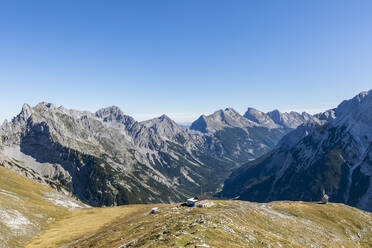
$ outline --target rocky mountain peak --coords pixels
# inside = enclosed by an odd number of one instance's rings
[[[198,119],[193,122],[192,123],[190,127],[190,131],[191,130],[199,131],[203,133],[207,133],[207,122],[206,117],[205,115],[201,115]]]
[[[340,105],[336,108],[335,113],[338,118],[342,118],[351,114],[352,114],[353,117],[358,119],[358,117],[361,118],[366,115],[369,115],[369,111],[372,107],[372,90],[368,91],[365,91],[360,93],[353,98],[352,99],[343,101]],[[355,111],[355,110],[359,110],[360,111]]]
[[[228,107],[223,110],[219,110],[225,113],[233,114],[236,115],[240,115],[235,109],[231,107]]]
[[[29,107],[35,112],[42,113],[42,112],[55,111],[57,109],[54,104],[46,102],[43,102],[45,101],[39,103],[33,107]]]
[[[288,112],[290,113],[285,112],[283,113],[281,112],[277,109],[267,113],[267,115],[277,124],[283,127],[292,129],[296,128],[303,123],[313,119],[314,117],[309,114],[305,112],[299,113],[294,111]]]
[[[227,108],[223,111],[222,112],[225,118],[225,122],[228,119],[233,120],[237,119],[241,121],[244,120],[243,116],[238,112],[234,109],[230,107],[228,108]],[[231,124],[230,122],[229,124]]]
[[[271,111],[267,113],[268,115],[269,113],[274,116],[279,117],[282,115],[282,112],[277,109],[275,109]]]
[[[335,126],[342,126],[347,128],[348,132],[350,132],[353,136],[359,140],[361,146],[369,146],[370,142],[372,142],[372,116],[371,112],[372,106],[372,90],[368,91],[362,92],[353,98],[349,100],[344,101],[334,110],[336,118],[331,123]]]
[[[324,112],[320,113],[319,113],[315,115],[314,116],[314,117],[319,119],[320,120],[329,122],[335,119],[336,118],[335,109],[331,109]]]
[[[245,128],[250,127],[258,125],[257,124],[240,115],[239,113],[232,108],[227,108],[224,110],[221,109],[208,116],[202,115],[195,121],[191,125],[190,129],[199,131],[205,133],[213,133],[227,127],[234,127]]]
[[[364,100],[366,97],[371,96],[372,92],[372,90],[368,90],[370,91],[364,91],[360,93],[356,96],[353,98],[356,98],[360,101]]]
[[[103,119],[106,121],[114,121],[114,120],[118,121],[123,118],[125,114],[124,113],[119,107],[115,106],[109,106],[111,107],[102,108],[95,112],[96,117]]]
[[[254,108],[249,107],[244,115],[244,117],[252,121],[270,128],[278,128],[281,126],[279,126],[265,113]]]
[[[140,122],[147,127],[151,127],[155,125],[159,126],[160,125],[165,126],[163,125],[173,126],[171,127],[176,127],[179,125],[169,117],[166,115],[164,114],[159,117],[158,117],[148,120]]]
[[[157,118],[161,121],[163,121],[175,123],[172,119],[165,114],[164,114],[159,117]]]
[[[156,134],[157,134],[166,139],[171,140],[176,140],[178,135],[186,135],[185,131],[174,121],[166,115],[164,114],[159,117],[144,121],[139,123],[143,125],[147,128],[154,130]]]
[[[41,106],[43,106],[47,108],[55,108],[55,105],[52,103],[47,102],[43,101],[39,103],[36,105],[36,107]]]
[[[115,106],[111,106],[109,107],[103,108],[96,111],[95,116],[111,126],[115,127],[119,127],[123,125],[126,129],[130,128],[129,129],[138,124],[131,116],[127,115],[124,114],[124,113],[119,107]]]
[[[33,111],[31,107],[30,105],[29,107],[29,105],[25,103],[24,105],[23,103],[22,109],[19,115],[17,116],[19,117],[23,119],[23,120],[27,120],[31,115]]]

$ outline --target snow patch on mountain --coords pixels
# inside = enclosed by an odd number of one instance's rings
[[[64,207],[70,210],[76,209],[77,208],[88,208],[89,206],[84,204],[84,205],[79,202],[75,201],[72,200],[71,197],[58,193],[54,192],[46,192],[44,193],[45,197],[44,199],[54,204],[55,205]]]
[[[23,215],[18,211],[16,210],[4,210],[0,208],[0,223],[4,224],[6,227],[10,229],[10,231],[14,233],[14,235],[25,235],[25,232],[27,232],[27,227],[32,225],[32,223]]]

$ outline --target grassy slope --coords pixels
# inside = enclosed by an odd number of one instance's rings
[[[35,238],[27,247],[60,247],[67,244],[81,246],[77,245],[81,240],[90,239],[100,234],[104,230],[108,230],[113,224],[119,220],[134,220],[138,218],[149,211],[153,205],[126,205],[128,206],[114,207],[109,207],[85,209],[80,209],[74,211],[63,219],[55,222],[50,225],[47,231],[43,233],[40,237]],[[110,242],[110,237],[106,237],[105,242],[105,246]]]
[[[71,212],[67,208],[53,203],[56,192],[49,188],[17,174],[8,169],[0,166],[0,247],[21,247],[36,235],[47,228],[48,224],[52,221],[62,219]]]
[[[50,189],[0,166],[0,247],[23,247],[26,242],[28,247],[119,247],[127,243],[134,247],[194,247],[200,245],[215,247],[284,247],[338,247],[371,247],[372,241],[372,214],[340,204],[334,204],[322,205],[314,203],[294,202],[276,202],[264,204],[236,201],[214,201],[214,207],[204,209],[180,207],[176,205],[131,205],[117,207],[80,209],[71,211],[46,199],[47,194],[54,192]],[[152,215],[148,214],[153,206],[159,206],[162,212]],[[41,232],[41,236],[29,241],[36,236]]]
[[[148,214],[149,210],[156,205],[132,205],[108,208],[76,210],[67,219],[59,220],[51,224],[50,228],[39,237],[32,242],[26,247],[101,247],[209,247],[311,247],[370,247],[372,243],[372,214],[340,204],[331,204],[323,205],[315,203],[293,202],[276,202],[264,204],[236,201],[214,201],[215,207],[202,209],[196,208],[179,207],[175,205],[159,205],[161,212],[153,215]]]

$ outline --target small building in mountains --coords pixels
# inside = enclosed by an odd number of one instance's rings
[[[323,204],[327,204],[329,200],[329,196],[326,194],[323,195],[321,200]]]
[[[194,198],[189,198],[188,200],[187,198],[186,205],[190,207],[195,207],[196,205],[197,200]]]
[[[329,200],[329,196],[326,194],[324,188],[322,191],[322,197],[321,201],[323,204],[327,204]]]
[[[201,206],[202,206],[209,202],[208,201],[207,197],[204,195],[200,195],[196,196],[192,198],[187,199],[186,204],[186,205],[190,207]]]

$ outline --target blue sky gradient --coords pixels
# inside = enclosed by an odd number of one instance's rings
[[[372,1],[315,0],[311,1],[284,0],[240,1],[187,0],[133,1],[30,1],[6,0],[0,2],[0,74],[1,98],[0,121],[11,118],[19,112],[23,103],[35,104],[45,101],[70,108],[94,111],[103,106],[117,105],[140,121],[165,113],[179,122],[192,120],[202,113],[210,113],[221,108],[232,107],[242,113],[250,106],[265,111],[275,109],[317,112],[334,107],[343,100],[372,87]]]

